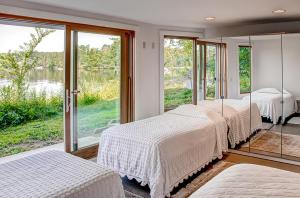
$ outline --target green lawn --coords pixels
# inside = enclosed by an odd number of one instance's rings
[[[59,112],[59,115],[54,116],[45,120],[37,120],[29,122],[16,126],[9,127],[4,129],[0,129],[0,157],[2,157],[42,147],[55,144],[63,141],[63,114]],[[118,117],[119,113],[119,108],[115,108],[118,104],[113,100],[111,101],[98,101],[90,105],[85,105],[79,106],[78,111],[78,115],[79,137],[83,137],[88,136],[93,134],[95,128],[102,128],[106,126],[109,121],[113,120]],[[117,122],[120,120],[116,120]]]
[[[165,109],[167,110],[172,109],[180,105],[185,104],[191,104],[192,102],[192,91],[191,89],[183,88],[173,88],[169,89],[165,89],[165,96],[164,101]]]

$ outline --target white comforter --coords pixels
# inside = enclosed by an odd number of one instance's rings
[[[283,115],[282,120],[283,121],[289,116],[297,111],[297,104],[295,99],[293,95],[287,92],[283,94],[279,93],[263,93],[255,91],[251,93],[251,101],[256,103],[257,104],[260,111],[261,116],[268,118],[274,123],[272,124],[277,124],[281,115]],[[249,95],[245,97],[242,99],[248,101],[250,100],[250,95]],[[281,103],[282,99],[282,94],[283,96],[283,102],[284,100],[283,109]]]
[[[200,111],[196,111],[193,105],[184,105],[165,114],[130,123],[117,126],[105,130],[101,136],[100,145],[98,155],[98,163],[110,167],[119,172],[122,176],[126,176],[130,179],[134,178],[143,185],[148,184],[151,190],[150,195],[156,198],[170,196],[171,190],[186,178],[199,170],[214,159],[218,157],[222,158],[222,151],[227,152],[227,140],[226,136],[227,126],[225,120],[219,115],[212,112]]]
[[[262,127],[262,122],[259,110],[256,104],[254,103],[251,104],[251,110],[250,107],[250,103],[244,100],[228,99],[224,99],[222,104],[222,100],[217,100],[211,101],[207,100],[198,102],[199,109],[203,109],[212,110],[218,113],[224,117],[227,123],[229,128],[228,135],[228,139],[230,143],[231,148],[233,148],[242,141],[246,141],[249,136],[254,132]],[[251,116],[251,126],[250,123],[250,114]]]
[[[120,198],[125,197],[120,177],[117,173],[96,163],[82,159],[60,151],[48,151],[41,153],[32,155],[27,157],[1,164],[0,167],[0,197],[11,198],[44,198],[57,197],[80,198]]]
[[[191,195],[190,198],[234,198],[239,197],[248,198],[259,197],[263,198],[267,197],[278,198],[284,198],[293,197],[295,198],[300,196],[300,174],[282,170],[268,167],[250,164],[238,164],[240,165],[235,165],[225,170],[211,180]]]

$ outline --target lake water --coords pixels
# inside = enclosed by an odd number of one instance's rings
[[[35,91],[37,95],[42,94],[44,91],[47,97],[56,96],[58,95],[63,96],[64,90],[64,70],[56,70],[52,71],[47,69],[38,69],[30,72],[26,80],[29,94],[30,92]],[[100,71],[101,70],[95,71],[89,71],[79,70],[78,82],[83,84],[90,85],[99,86],[106,81],[111,79],[115,79],[115,74],[112,70]],[[0,89],[6,86],[11,85],[11,80],[7,79],[0,78]]]
[[[64,72],[59,70],[54,71],[44,70],[36,70],[34,71],[29,73],[27,80],[28,92],[30,93],[33,91],[35,91],[37,95],[41,94],[41,93],[45,92],[46,96],[49,97],[53,96],[62,95],[63,93],[64,87],[63,78]],[[11,84],[11,80],[2,78],[1,80],[0,78],[0,89],[6,86],[12,85]]]

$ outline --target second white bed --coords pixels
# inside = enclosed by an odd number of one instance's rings
[[[299,197],[300,193],[300,174],[264,166],[249,164],[239,164],[228,168],[215,177],[191,195],[189,198],[233,198],[237,197],[250,198],[258,197],[263,198],[271,197],[284,198]]]
[[[200,111],[193,105],[183,105],[174,110],[158,116],[110,128],[103,132],[101,138],[97,162],[118,171],[121,176],[126,176],[130,179],[135,179],[143,185],[149,184],[151,197],[159,198],[169,196],[172,189],[185,179],[202,168],[214,159],[222,157],[222,152],[226,152],[228,148],[227,141],[227,125],[225,120],[217,113],[209,111]]]

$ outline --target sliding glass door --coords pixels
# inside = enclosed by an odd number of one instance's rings
[[[93,145],[98,144],[100,136],[103,130],[120,123],[120,98],[121,62],[121,36],[96,33],[73,31],[73,52],[72,83],[71,96],[72,94],[73,117],[72,121],[73,127],[73,146],[75,150]]]

